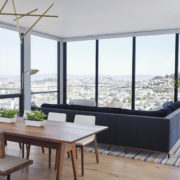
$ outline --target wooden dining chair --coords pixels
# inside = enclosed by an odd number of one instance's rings
[[[22,154],[23,159],[25,155],[24,156],[25,151],[24,147],[25,149],[25,145],[26,147],[27,155],[26,155],[27,157],[29,152],[27,151],[30,149],[30,145],[26,144],[26,146],[24,143],[21,144]],[[27,117],[27,113],[31,113],[33,111],[29,110],[25,110],[23,115],[23,119],[26,119]],[[44,148],[43,146],[42,148],[42,153],[44,154],[45,153]],[[30,157],[26,158],[29,159],[29,158]]]
[[[62,122],[66,122],[66,114],[64,113],[60,113],[50,112],[49,111],[47,120],[50,121]],[[53,149],[49,148],[49,170],[51,167],[51,154],[52,150]],[[57,165],[57,160],[56,160],[55,160],[55,170]],[[56,149],[56,158],[57,159],[57,156],[58,151]]]
[[[25,110],[23,115],[23,119],[26,119],[27,117],[27,113],[31,113],[33,111],[29,110]],[[25,146],[22,142],[21,148],[22,146],[21,150],[22,148],[22,156],[24,159],[24,146]],[[42,152],[44,155],[45,152],[44,147],[42,147]],[[29,148],[27,144],[26,145],[26,149],[28,152],[28,148]]]
[[[84,173],[84,146],[85,146],[93,142],[94,143],[95,151],[96,159],[97,163],[99,163],[99,159],[98,152],[97,142],[96,135],[91,135],[93,136],[90,136],[81,140],[76,142],[76,147],[81,149],[81,172],[83,177]],[[79,115],[75,115],[74,123],[82,124],[91,126],[95,125],[95,116]]]
[[[34,162],[31,160],[29,160],[14,156],[7,155],[5,154],[4,143],[4,136],[2,132],[0,132],[0,176],[7,176],[7,180],[10,180],[10,176],[12,173],[24,168],[32,164]]]
[[[64,113],[60,113],[50,112],[49,111],[47,120],[50,121],[62,122],[66,122],[66,114]],[[49,170],[51,167],[51,156],[52,150],[53,149],[49,148],[49,159],[48,157],[49,163],[48,163],[49,165]],[[27,159],[29,159],[30,153],[30,145],[27,145]],[[56,153],[55,166],[55,170],[57,166],[57,153],[58,153],[56,149]],[[44,147],[41,148],[44,149]]]

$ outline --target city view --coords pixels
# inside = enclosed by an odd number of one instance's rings
[[[157,76],[153,77],[149,76],[137,76],[136,84],[135,109],[144,110],[156,110],[162,107],[163,104],[169,101],[173,101],[174,95],[174,80],[172,76]],[[132,86],[131,82],[130,77],[126,76],[121,77],[109,76],[100,76],[99,81],[99,92],[98,105],[100,106],[113,107],[117,107],[131,109],[131,90]],[[76,79],[72,77],[68,79],[67,96],[67,100],[74,99],[95,99],[95,91],[94,78],[89,76],[85,78],[81,77],[76,77]]]
[[[156,110],[162,107],[162,105],[168,101],[173,101],[174,95],[174,81],[172,75],[160,76],[136,76],[136,84],[135,109],[146,110]],[[131,83],[130,76],[116,76],[100,75],[99,80],[99,98],[98,100],[99,106],[116,107],[131,109],[131,89],[132,85]],[[67,102],[68,104],[70,99],[95,99],[95,78],[92,76],[78,76],[68,75],[67,84]],[[38,92],[57,91],[57,84],[56,80],[55,75],[51,75],[48,79],[48,75],[44,76],[41,76],[41,78],[34,78],[31,82],[31,92]],[[50,103],[57,104],[57,93],[55,92],[53,93],[42,93],[32,94],[31,99],[32,105],[40,107],[44,103]],[[20,84],[19,80],[14,80],[12,81],[4,79],[0,81],[0,94],[16,94],[20,92]],[[0,106],[6,108],[19,108],[19,98],[8,99],[0,99]]]
[[[52,91],[57,91],[57,82],[56,75],[41,75],[39,76],[34,76],[31,81],[31,91],[32,93],[34,92],[37,94],[33,94],[31,96],[31,102],[33,106],[35,106],[39,107],[44,103],[48,103],[57,104],[57,92],[49,93],[46,92]],[[39,92],[44,92],[46,93],[37,93]]]
[[[1,76],[0,83],[0,93],[1,95],[14,94],[20,94],[20,81],[17,76],[13,78],[6,76],[8,77]],[[0,99],[0,108],[17,109],[19,109],[19,98],[10,98],[6,99]],[[13,80],[8,80],[11,79]]]

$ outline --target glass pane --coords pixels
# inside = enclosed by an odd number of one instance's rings
[[[67,43],[67,102],[68,104],[70,99],[95,99],[95,41],[83,41],[79,42],[73,42]]]
[[[35,36],[31,36],[31,68],[33,69],[37,69],[40,71],[36,74],[31,76],[31,91],[34,92],[53,91],[57,91],[57,41],[53,40],[51,40]]]
[[[0,108],[13,109],[15,109],[19,110],[19,98],[9,98],[7,99],[0,99]]]
[[[0,28],[0,95],[5,94],[13,94],[20,93],[20,42],[19,37],[17,32],[4,29]]]
[[[180,101],[180,41],[179,44],[179,48],[178,61],[178,83],[177,81],[178,85],[178,101]]]
[[[175,49],[175,35],[158,35],[154,36],[139,37],[137,38],[136,53],[137,54],[136,61],[136,93],[135,108],[145,110],[155,110],[161,108],[163,104],[169,101],[173,101],[174,95],[174,69],[175,63],[174,65],[175,59],[174,55]]]
[[[98,99],[99,106],[121,107],[122,108],[131,108],[131,103],[132,71],[132,38],[117,38],[119,39],[114,39],[100,40],[99,47],[99,101]]]
[[[44,103],[57,104],[57,92],[53,93],[48,93],[32,94],[31,97],[31,102],[32,106],[37,107],[35,106],[39,107]]]

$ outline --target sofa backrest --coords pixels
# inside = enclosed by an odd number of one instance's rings
[[[63,109],[73,110],[82,111],[96,112],[111,113],[119,114],[134,115],[143,116],[160,117],[165,117],[167,116],[179,108],[180,108],[180,103],[179,101],[168,105],[166,107],[159,109],[161,110],[153,111],[148,111],[134,110],[110,107],[100,107],[88,106],[76,105],[72,105],[54,104],[44,104],[40,107],[44,108],[48,108]]]

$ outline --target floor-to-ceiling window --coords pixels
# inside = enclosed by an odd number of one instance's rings
[[[20,40],[19,42],[18,32],[1,28],[0,29],[0,108],[17,109],[19,109],[19,99],[21,91],[20,88]]]
[[[174,100],[175,94],[174,84],[175,84],[174,76],[175,70],[175,34],[168,34],[164,35],[159,35],[139,36],[133,39],[132,37],[108,39],[103,39],[99,40],[99,48],[95,49],[96,48],[94,40],[90,41],[68,42],[67,45],[67,104],[70,99],[95,99],[95,93],[98,97],[98,106],[118,107],[131,109],[135,104],[135,109],[144,110],[156,110],[160,108],[166,103]],[[98,53],[98,62],[96,65],[96,59]],[[97,84],[95,82],[96,77],[98,77]],[[98,74],[95,72],[98,66]],[[132,78],[134,80],[135,77],[135,83],[133,83]],[[98,94],[94,91],[98,89]],[[135,71],[135,75],[131,74]],[[98,88],[94,87],[98,85]],[[134,92],[134,88],[135,86],[135,94]]]
[[[175,34],[169,35],[158,35],[139,37],[136,38],[136,78],[135,109],[148,110],[152,110],[159,109],[165,103],[169,101],[174,101],[174,78],[175,56]]]
[[[92,41],[88,41],[70,42],[67,43],[67,103],[69,103],[70,99],[88,99],[95,100],[95,42],[93,39]]]
[[[31,76],[31,91],[32,95],[31,98],[31,102],[33,106],[39,106],[43,104],[44,103],[49,103],[53,104],[53,103],[57,104],[57,41],[44,38],[36,36],[31,36],[31,68],[33,69],[37,69],[40,71],[36,74]]]
[[[111,39],[99,40],[99,82],[98,105],[100,106],[107,106],[112,107],[131,108],[132,78],[132,38],[117,38],[115,39]]]
[[[180,37],[178,33],[177,37],[178,35],[177,39],[178,37],[178,43],[177,41],[178,45],[178,49],[177,47],[178,52],[177,56],[178,54],[177,58],[178,62],[177,73],[177,77],[178,79],[176,83],[177,83],[177,100],[180,101],[180,40],[179,39]]]

